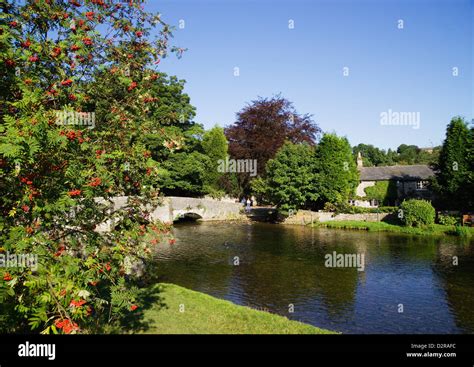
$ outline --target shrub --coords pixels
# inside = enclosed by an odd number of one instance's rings
[[[337,212],[339,208],[339,207],[332,203],[328,202],[327,201],[324,205],[324,206],[323,210],[327,212]]]
[[[401,211],[401,218],[403,223],[407,226],[414,227],[412,226],[418,227],[426,225],[434,224],[435,214],[435,210],[429,201],[423,200],[414,199],[410,199],[403,202],[400,207]]]
[[[448,226],[452,226],[460,224],[460,221],[458,217],[454,216],[439,214],[438,216],[438,220],[439,224]]]
[[[460,237],[469,237],[472,235],[468,227],[457,225],[456,224],[453,234]]]

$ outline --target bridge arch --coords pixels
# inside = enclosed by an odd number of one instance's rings
[[[175,217],[173,221],[174,223],[178,222],[195,221],[203,219],[202,215],[199,214],[194,212],[188,212],[184,213],[181,213],[176,216]]]

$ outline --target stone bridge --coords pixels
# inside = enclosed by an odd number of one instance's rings
[[[242,207],[241,203],[236,203],[232,201],[220,200],[207,198],[171,197],[165,197],[162,206],[156,208],[152,214],[152,219],[158,219],[164,222],[172,222],[186,217],[205,221],[220,220],[238,219],[242,217],[241,211]]]
[[[197,219],[205,221],[214,221],[223,220],[242,219],[246,217],[241,213],[242,205],[229,199],[217,200],[219,199],[205,198],[175,197],[163,197],[162,205],[152,209],[150,217],[151,220],[159,220],[163,222],[170,223],[180,219],[186,218]],[[126,206],[128,197],[123,196],[113,198],[113,211]],[[97,231],[110,231],[111,225],[110,221],[97,226]]]

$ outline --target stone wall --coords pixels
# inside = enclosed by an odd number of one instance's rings
[[[385,218],[391,214],[389,213],[375,213],[353,214],[339,214],[335,215],[331,212],[315,212],[303,210],[299,210],[296,214],[289,217],[282,222],[284,224],[295,224],[302,225],[309,224],[313,222],[342,221],[358,221],[377,222],[381,221]]]

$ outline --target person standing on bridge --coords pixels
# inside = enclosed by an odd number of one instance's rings
[[[247,197],[246,204],[246,212],[248,213],[250,212],[251,200],[248,198]]]

